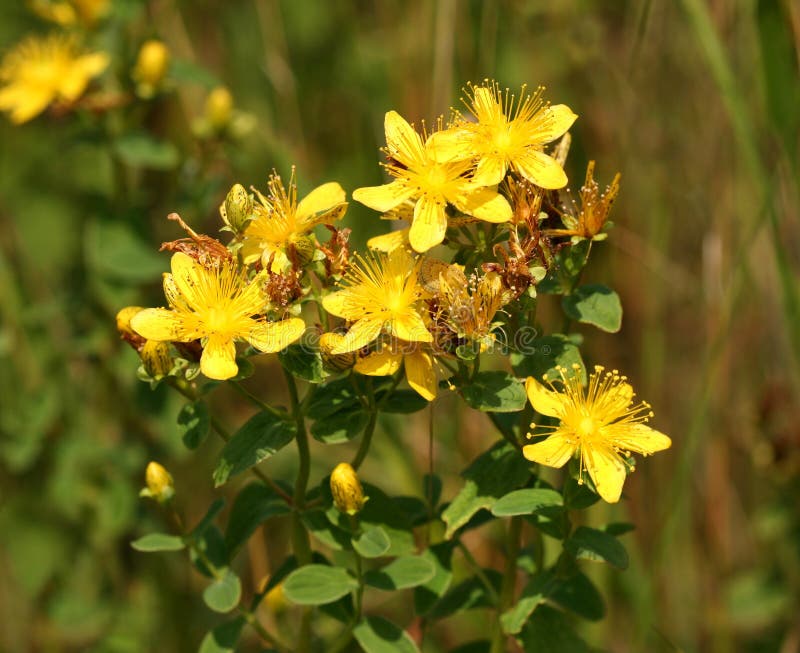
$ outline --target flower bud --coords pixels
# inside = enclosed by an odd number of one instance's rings
[[[279,613],[285,611],[288,606],[288,603],[285,597],[283,589],[283,583],[279,583],[271,588],[264,598],[264,600],[269,610],[275,613]]]
[[[352,466],[347,463],[340,463],[333,471],[330,478],[330,486],[336,508],[341,512],[351,515],[357,514],[362,508],[366,500],[363,493],[363,489],[355,471]]]
[[[220,207],[220,213],[222,218],[226,225],[232,229],[235,233],[242,233],[251,219],[253,210],[253,200],[242,185],[237,183],[229,191],[224,202]]]
[[[137,84],[137,93],[144,98],[153,97],[164,80],[169,66],[170,54],[168,48],[163,42],[156,40],[147,40],[141,47],[132,74],[133,79]]]
[[[135,306],[128,306],[119,311],[116,316],[116,323],[117,329],[121,335],[128,336],[141,337],[131,328],[131,320],[140,311],[145,310],[141,307]]]
[[[157,462],[152,461],[147,465],[145,476],[146,488],[140,492],[140,496],[144,496],[152,498],[160,503],[168,502],[174,495],[174,485],[173,478],[165,468]]]
[[[298,261],[302,266],[312,261],[316,250],[316,244],[313,238],[306,236],[302,236],[293,240],[292,244],[299,260]]]
[[[154,379],[159,379],[167,375],[173,367],[173,362],[170,353],[169,343],[159,341],[147,340],[144,344],[139,353],[146,372]]]
[[[205,105],[205,117],[210,126],[216,131],[223,131],[229,124],[233,114],[233,98],[229,90],[225,86],[220,86],[213,89],[207,97]]]

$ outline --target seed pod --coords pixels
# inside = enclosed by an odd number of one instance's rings
[[[340,463],[333,471],[330,478],[330,486],[336,508],[341,512],[351,515],[357,514],[362,508],[365,502],[362,486],[353,467],[347,463]]]
[[[173,362],[170,353],[169,343],[159,341],[147,340],[140,351],[140,356],[145,369],[149,375],[155,379],[159,379],[168,374],[173,366]]]
[[[235,233],[242,233],[252,218],[253,206],[253,200],[242,185],[237,183],[229,191],[224,202],[220,207],[220,213],[222,218],[226,225],[232,229]]]
[[[157,462],[151,461],[147,466],[145,475],[146,487],[141,493],[142,496],[147,496],[154,499],[160,503],[168,501],[174,496],[174,485],[173,478],[165,468]]]
[[[170,53],[167,47],[163,42],[156,40],[147,40],[141,47],[132,74],[133,79],[137,84],[137,93],[142,97],[148,98],[153,96],[164,81],[169,65]]]

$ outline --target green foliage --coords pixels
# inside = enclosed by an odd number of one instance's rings
[[[620,330],[622,318],[622,308],[618,295],[606,286],[599,284],[580,286],[570,294],[564,297],[562,301],[565,313],[571,318],[580,322],[593,325],[602,330],[613,333]]]
[[[423,584],[432,579],[436,572],[435,566],[429,559],[418,556],[404,556],[396,559],[384,567],[368,571],[364,577],[364,582],[368,585],[386,591],[393,591],[415,587]]]
[[[131,546],[138,551],[147,552],[172,551],[178,551],[184,549],[186,545],[182,537],[160,533],[153,533],[144,536],[132,542]]]
[[[210,431],[210,417],[206,403],[201,400],[185,404],[179,412],[177,420],[179,433],[185,446],[191,450],[197,449],[207,437]]]
[[[359,583],[346,569],[319,564],[310,564],[296,570],[289,575],[283,585],[283,590],[287,599],[300,605],[320,605],[333,602],[358,588]]]
[[[465,385],[460,388],[463,397],[467,404],[478,410],[496,412],[516,412],[522,410],[526,402],[526,397],[523,386],[512,376],[504,372],[491,371],[489,372],[480,372]]]
[[[206,587],[203,593],[203,600],[210,609],[216,612],[223,613],[231,612],[239,603],[241,596],[241,583],[237,575],[231,570],[226,568],[216,580]]]
[[[380,617],[366,617],[353,629],[353,634],[359,644],[366,653],[418,653],[419,649],[407,633],[391,622]]]

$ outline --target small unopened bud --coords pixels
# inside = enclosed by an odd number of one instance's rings
[[[366,500],[363,493],[363,489],[355,471],[352,466],[347,463],[340,463],[333,471],[330,478],[330,486],[336,508],[341,512],[351,515],[357,514],[362,508]]]
[[[229,90],[225,86],[220,86],[213,89],[207,97],[205,105],[205,117],[211,127],[216,131],[223,131],[229,124],[233,114],[233,98]]]
[[[253,206],[253,200],[242,185],[237,183],[229,191],[224,202],[220,207],[220,213],[222,218],[226,225],[236,233],[242,233],[252,218]]]
[[[116,323],[117,329],[121,335],[128,336],[141,337],[131,328],[131,320],[136,314],[143,310],[143,307],[133,306],[128,306],[119,311],[116,316]]]
[[[275,613],[283,612],[288,606],[288,604],[283,591],[283,583],[279,583],[271,588],[264,598],[264,600],[269,610]]]
[[[168,374],[174,365],[170,353],[169,343],[159,341],[147,340],[144,344],[139,353],[144,367],[147,373],[154,379],[159,379]]]
[[[310,237],[306,236],[302,236],[295,239],[292,243],[293,246],[298,258],[298,262],[302,265],[309,263],[313,259],[316,248],[316,242]]]
[[[158,40],[147,40],[140,48],[134,68],[132,72],[132,76],[137,85],[137,93],[141,96],[147,98],[154,96],[161,85],[166,75],[169,66],[170,54],[166,45]]]
[[[147,466],[145,474],[146,487],[140,492],[140,496],[152,498],[160,503],[168,502],[174,495],[174,485],[173,478],[165,468],[155,461],[151,461]]]

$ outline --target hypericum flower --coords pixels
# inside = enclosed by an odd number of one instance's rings
[[[340,284],[341,289],[324,297],[322,306],[330,313],[352,322],[349,331],[329,353],[340,354],[355,351],[373,342],[386,326],[390,334],[409,342],[432,342],[432,337],[416,307],[423,293],[418,281],[419,261],[415,261],[406,249],[398,249],[389,253],[375,252],[365,257],[359,257]]]
[[[561,136],[568,130],[577,117],[566,105],[551,105],[542,100],[543,87],[539,87],[532,95],[528,94],[526,85],[522,86],[518,97],[513,96],[508,89],[502,91],[497,82],[486,80],[482,86],[469,85],[465,91],[467,98],[464,102],[474,118],[474,123],[457,112],[452,128],[433,135],[432,147],[439,161],[479,160],[472,180],[478,185],[499,184],[506,175],[507,170],[511,169],[538,186],[548,189],[559,189],[567,184],[567,176],[557,161],[543,152],[544,146]]]
[[[388,376],[397,372],[402,363],[409,386],[427,401],[433,401],[437,395],[438,377],[434,357],[429,348],[419,343],[410,343],[396,340],[391,343],[382,343],[376,351],[359,360],[353,369],[359,373],[372,376]]]
[[[160,503],[168,502],[175,494],[173,477],[162,465],[152,460],[147,466],[145,475],[146,487],[140,492],[140,496],[152,498]]]
[[[600,496],[611,504],[619,500],[628,469],[627,458],[634,452],[647,455],[669,448],[672,444],[669,437],[645,425],[653,414],[647,402],[633,403],[634,392],[627,379],[616,371],[604,372],[603,366],[595,366],[585,389],[581,382],[579,368],[576,364],[569,376],[565,368],[558,367],[562,389],[558,390],[545,376],[546,387],[531,377],[527,378],[526,387],[528,397],[534,409],[542,415],[558,418],[559,426],[540,426],[551,431],[545,440],[523,447],[523,455],[529,460],[552,467],[563,467],[578,451],[580,458],[580,483],[584,469],[588,472]]]
[[[73,102],[84,92],[91,79],[104,71],[109,62],[108,55],[101,52],[81,55],[74,40],[59,34],[41,38],[32,36],[25,39],[5,56],[0,67],[0,81],[4,85],[0,89],[0,110],[10,112],[10,119],[17,124],[28,121],[43,111],[47,106],[56,101]]]
[[[131,321],[133,329],[148,340],[185,342],[202,339],[203,349],[200,363],[203,374],[212,379],[225,380],[237,375],[235,340],[244,339],[261,352],[278,352],[299,338],[305,329],[304,321],[295,317],[272,323],[254,316],[265,313],[267,305],[260,286],[262,279],[257,277],[250,282],[233,261],[221,261],[217,267],[205,267],[186,254],[178,252],[171,259],[171,274],[164,274],[164,292],[172,309],[156,308],[146,309],[135,315]]]
[[[335,506],[341,512],[352,516],[359,513],[367,499],[364,495],[362,486],[354,469],[349,463],[340,463],[334,469],[330,477],[330,488],[332,493]]]
[[[246,264],[260,259],[265,267],[272,261],[271,270],[277,273],[292,264],[286,252],[290,246],[300,253],[315,246],[306,238],[316,225],[333,222],[341,218],[347,210],[346,193],[338,183],[330,182],[317,187],[298,203],[294,166],[292,170],[287,190],[284,186],[280,176],[274,173],[269,176],[267,197],[255,190],[260,202],[253,207],[254,217],[245,230],[242,249],[242,255]]]
[[[157,93],[167,73],[170,61],[170,51],[162,41],[155,39],[150,39],[141,45],[131,76],[136,83],[136,90],[138,95],[143,98],[151,98]]]
[[[353,198],[371,208],[381,212],[391,211],[409,199],[416,199],[409,236],[410,245],[418,252],[424,252],[443,241],[447,226],[446,205],[450,203],[464,213],[489,222],[500,223],[511,219],[511,206],[494,188],[487,188],[470,180],[467,175],[472,166],[471,161],[442,162],[437,155],[429,137],[426,143],[420,134],[396,112],[390,111],[385,115],[386,155],[390,161],[384,167],[394,179],[391,183],[379,186],[360,188],[353,192]]]
[[[560,212],[565,228],[561,229],[548,229],[543,232],[549,236],[570,236],[580,239],[604,240],[608,234],[601,233],[607,221],[613,203],[619,192],[620,173],[617,173],[604,193],[600,192],[598,184],[593,177],[595,162],[591,160],[587,167],[585,183],[580,190],[580,208],[575,207],[574,214],[567,211]]]

